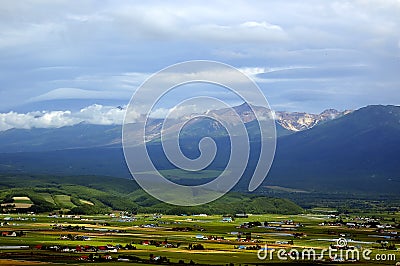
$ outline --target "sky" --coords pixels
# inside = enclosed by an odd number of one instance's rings
[[[213,60],[232,65],[252,77],[257,83],[274,110],[298,111],[318,113],[328,108],[344,109],[355,109],[372,104],[400,104],[400,0],[328,1],[319,0],[299,1],[91,1],[58,1],[50,0],[14,1],[2,0],[0,7],[0,130],[16,127],[51,126],[62,126],[84,120],[104,124],[120,121],[122,112],[117,106],[126,106],[136,89],[152,74],[172,64],[190,60]],[[212,95],[219,94],[222,99],[226,93],[216,88],[210,91]],[[190,97],[193,89],[188,88],[179,95]]]

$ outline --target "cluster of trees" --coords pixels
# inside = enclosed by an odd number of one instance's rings
[[[77,181],[75,179],[60,177],[57,180],[52,177],[47,177],[39,176],[40,184],[30,186],[31,179],[27,179],[25,183],[18,179],[24,179],[24,177],[16,177],[7,181],[9,186],[14,188],[0,189],[0,201],[3,203],[12,203],[14,196],[26,196],[30,198],[33,204],[29,209],[25,209],[25,211],[38,213],[56,211],[54,210],[69,209],[69,214],[88,214],[88,215],[109,213],[112,210],[116,210],[127,211],[131,213],[161,213],[175,215],[185,214],[189,215],[194,214],[210,214],[263,213],[290,214],[296,214],[301,213],[303,209],[291,201],[286,199],[275,198],[239,193],[229,193],[223,197],[204,206],[184,207],[179,207],[160,202],[135,186],[127,187],[130,183],[119,184],[112,178],[106,179],[98,177],[103,183],[101,184],[93,184],[94,177],[87,178],[87,184],[84,186],[83,178],[79,179],[78,184],[64,183],[67,182]],[[70,202],[66,203],[46,200],[43,194],[50,195],[65,195],[70,196]],[[94,204],[89,204],[83,200],[89,201]]]
[[[199,243],[195,244],[190,243],[188,247],[189,250],[203,250],[205,249],[203,245]]]

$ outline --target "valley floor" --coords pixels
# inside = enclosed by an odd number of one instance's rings
[[[176,265],[190,264],[203,265],[253,265],[272,264],[337,265],[352,261],[351,265],[395,265],[400,259],[400,230],[398,225],[400,213],[379,213],[366,216],[357,215],[337,216],[331,212],[321,210],[298,215],[250,215],[242,218],[200,215],[193,216],[151,215],[146,214],[130,215],[123,213],[115,213],[107,215],[85,216],[70,216],[23,214],[1,214],[0,265],[38,265],[49,264],[65,265],[90,263],[94,265],[112,264],[125,265],[142,265],[153,264]],[[358,254],[360,260],[351,260]]]

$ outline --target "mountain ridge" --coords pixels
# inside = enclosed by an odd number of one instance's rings
[[[397,193],[400,189],[400,160],[398,156],[400,152],[400,107],[375,105],[362,108],[341,117],[321,123],[309,129],[282,136],[277,139],[277,148],[275,158],[271,170],[260,189],[270,186],[277,186],[303,190],[309,192],[332,192],[337,191],[383,193]],[[105,175],[130,178],[130,174],[126,166],[122,150],[119,144],[112,144],[105,146],[51,151],[0,153],[0,172],[32,173],[66,175],[88,174]],[[258,161],[258,155],[260,142],[255,138],[250,141],[252,151],[246,171],[236,189],[241,191],[246,190],[249,179]],[[160,170],[174,170],[173,165],[166,160],[159,142],[148,142],[148,148],[151,155]],[[218,151],[215,163],[209,170],[219,170],[223,168],[226,160],[229,156],[229,139],[225,136],[215,138],[218,147],[223,147]],[[191,158],[198,156],[198,143],[199,135],[190,135],[184,135],[182,141],[184,154]],[[189,182],[184,174],[182,180]],[[196,128],[193,132],[199,132]],[[117,134],[111,130],[111,134]]]
[[[397,156],[400,152],[400,107],[391,105],[386,106],[378,105],[364,107],[348,115],[317,126],[311,129],[278,139],[278,147],[276,156],[281,160],[275,161],[270,173],[271,182],[288,183],[293,185],[316,190],[321,189],[325,186],[358,189],[362,189],[367,183],[370,190],[395,191],[400,188],[400,178],[398,174],[400,170],[400,160]],[[289,171],[293,177],[288,177]]]
[[[0,152],[19,152],[47,150],[53,150],[77,148],[86,148],[106,146],[121,146],[122,136],[122,129],[121,125],[99,125],[82,122],[75,125],[56,128],[42,128],[20,129],[13,128],[4,131],[0,131]],[[256,117],[251,108],[256,112],[258,117],[269,117],[275,114],[275,126],[278,137],[291,134],[291,133],[309,129],[316,125],[339,117],[348,114],[348,111],[341,112],[333,109],[328,109],[319,114],[314,114],[295,112],[285,112],[281,111],[275,112],[263,107],[255,106],[250,107],[247,103],[232,108],[234,109],[249,130],[249,134],[260,131],[255,122]],[[212,110],[206,113],[212,118],[217,119],[207,123],[202,119],[193,118],[197,114],[193,114],[174,121],[170,127],[166,129],[166,132],[173,133],[181,127],[179,126],[185,124],[197,130],[185,130],[186,137],[200,133],[204,134],[208,133],[212,137],[218,137],[226,133],[222,125],[216,121],[219,119],[233,124],[237,120],[230,117],[234,116],[232,109],[226,108],[227,109]],[[164,120],[162,119],[151,118],[148,122],[146,129],[147,134],[146,137],[147,141],[153,141],[160,138],[160,133]],[[131,132],[134,138],[141,132]],[[188,124],[185,119],[192,119]]]

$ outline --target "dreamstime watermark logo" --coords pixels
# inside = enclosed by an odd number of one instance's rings
[[[346,247],[348,244],[346,239],[344,238],[340,238],[335,242],[337,242],[336,245],[337,247],[342,248]]]
[[[350,246],[348,246],[348,242],[345,238],[340,238],[336,240],[336,245],[332,248],[319,250],[317,255],[317,250],[313,248],[309,248],[301,249],[293,248],[288,251],[283,248],[279,249],[271,248],[266,244],[257,252],[257,256],[259,260],[273,260],[275,259],[283,261],[292,260],[310,260],[314,261],[317,260],[321,261],[325,259],[338,262],[349,261],[358,261],[362,259],[366,261],[396,261],[396,254],[379,253],[372,257],[372,250],[367,248],[360,250]]]
[[[123,135],[122,142],[126,162],[134,179],[147,193],[160,200],[171,204],[183,206],[192,206],[208,203],[222,196],[235,186],[243,174],[249,161],[250,149],[249,137],[246,129],[245,122],[235,109],[219,98],[199,95],[181,101],[171,109],[163,120],[159,140],[166,158],[177,168],[187,171],[200,171],[208,167],[216,157],[218,150],[216,142],[211,137],[206,137],[200,140],[198,144],[200,155],[195,159],[186,157],[182,150],[180,144],[180,133],[183,127],[189,125],[188,122],[199,117],[211,119],[223,126],[228,134],[230,142],[230,157],[225,167],[218,177],[205,184],[190,186],[177,184],[164,177],[157,169],[149,152],[147,143],[154,132],[148,132],[155,106],[166,94],[181,86],[198,83],[218,86],[228,90],[240,98],[249,107],[257,122],[260,130],[260,148],[258,162],[249,183],[248,190],[253,191],[262,183],[270,168],[274,157],[276,144],[276,130],[272,111],[264,95],[254,81],[242,72],[233,67],[222,63],[211,61],[189,61],[170,66],[154,74],[139,87],[134,94],[127,108],[123,126]],[[229,119],[223,116],[211,115],[207,112],[189,117],[187,121],[177,123],[177,111],[189,106],[212,106],[212,110],[229,110]],[[262,115],[255,110],[255,106],[264,107]]]

